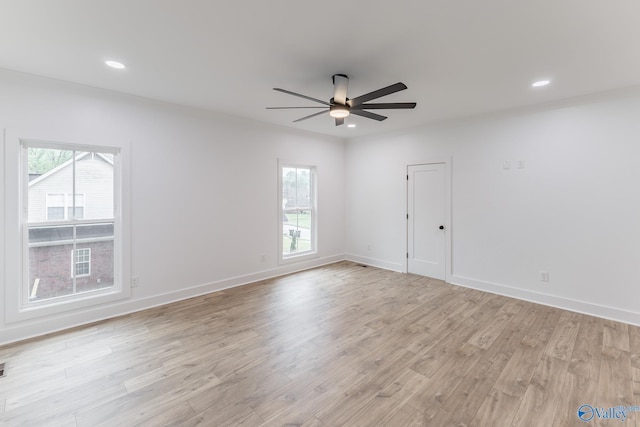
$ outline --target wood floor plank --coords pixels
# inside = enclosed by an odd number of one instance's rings
[[[190,419],[178,424],[183,427],[196,426],[237,426],[256,427],[264,425],[264,421],[248,406],[235,406],[227,411],[220,411],[214,408],[210,408],[198,414]],[[165,424],[147,424],[150,425],[167,425]]]
[[[577,414],[578,410],[584,404],[593,405],[597,405],[598,382],[586,377],[569,372],[565,377],[563,387],[559,399],[556,414],[553,425],[553,427],[560,427],[584,425],[584,422],[579,419]]]
[[[534,323],[529,326],[529,331],[520,342],[509,361],[496,381],[494,387],[503,392],[517,398],[521,398],[525,393],[543,354],[547,342],[550,337],[559,316],[558,312],[554,314],[549,310],[542,310]]]
[[[628,325],[618,322],[608,320],[604,322],[603,341],[604,346],[611,347],[628,352],[630,351],[630,341]]]
[[[520,404],[520,399],[516,398],[497,389],[492,389],[488,394],[469,424],[471,426],[497,426],[501,425],[510,426],[513,419],[518,411]]]
[[[135,313],[0,348],[0,361],[6,362],[6,377],[0,379],[0,426],[199,425],[302,426],[306,427],[363,426],[559,426],[584,425],[575,412],[582,402],[606,407],[640,402],[640,328],[456,286],[425,277],[382,270],[345,261]],[[635,413],[623,425],[632,427],[640,414]]]
[[[582,316],[569,368],[569,372],[583,377],[597,383],[599,376],[601,361],[601,356],[603,341],[603,321],[589,316]]]
[[[467,320],[474,314],[478,312],[481,313],[485,306],[484,302],[475,300],[459,301],[458,298],[452,298],[449,302],[433,310],[430,315],[426,316],[419,321],[427,327],[420,334],[415,336],[408,345],[408,349],[419,354],[424,354],[434,347],[438,341],[442,339],[454,329]],[[474,322],[476,318],[472,318],[470,322]],[[456,293],[456,297],[460,296]]]
[[[631,363],[633,368],[640,370],[640,328],[636,327],[630,327],[629,330],[630,356]],[[636,379],[636,381],[640,381],[640,379]]]
[[[355,370],[363,375],[360,381],[351,385],[344,390],[342,398],[323,408],[314,416],[327,425],[344,425],[351,418],[352,414],[368,404],[371,400],[375,400],[377,395],[395,381],[401,373],[408,369],[417,355],[400,347],[394,347],[370,354],[368,358],[356,361],[352,365]]]
[[[513,427],[527,427],[531,426],[533,416],[535,415],[535,421],[538,425],[545,426],[552,426],[557,415],[556,410],[558,406],[562,393],[565,375],[568,368],[568,362],[545,354],[541,359],[528,387],[521,400],[520,406],[513,421]]]
[[[186,401],[180,401],[176,404],[167,403],[167,401],[157,401],[152,404],[143,404],[137,407],[133,410],[118,414],[117,415],[97,424],[90,424],[96,427],[111,427],[117,425],[139,425],[160,426],[167,425],[168,422],[174,425],[181,425],[186,423],[195,417],[196,413]]]
[[[481,305],[477,313],[464,317],[460,316],[456,319],[448,319],[446,323],[447,328],[438,334],[439,339],[432,341],[431,345],[423,347],[419,354],[422,356],[412,367],[413,370],[427,377],[431,377],[446,364],[451,365],[451,358],[459,358],[463,361],[468,355],[482,350],[482,349],[467,343],[470,337],[480,329],[491,322],[493,316],[500,308],[500,304],[496,304],[495,301],[488,301]]]
[[[408,427],[422,427],[430,425],[431,419],[427,413],[416,409],[412,405],[405,404],[390,412],[382,418],[379,421],[376,425],[387,427],[395,427],[399,426]]]
[[[483,349],[488,349],[504,329],[509,325],[509,321],[518,313],[520,312],[524,304],[522,302],[511,300],[513,301],[508,301],[497,311],[495,318],[484,327],[476,332],[468,341],[468,343]]]
[[[443,408],[450,415],[447,422],[456,425],[468,425],[484,402],[493,385],[511,358],[527,330],[528,325],[532,324],[539,315],[538,307],[532,305],[524,309],[518,310],[514,317],[504,317],[503,321],[507,324],[493,342],[494,344],[485,351],[469,373],[463,377],[460,383],[444,403]]]
[[[310,383],[308,392],[303,394],[286,405],[279,405],[274,412],[270,402],[263,402],[254,407],[255,411],[266,419],[265,426],[297,425],[301,425],[315,417],[318,412],[342,399],[344,395],[352,386],[364,380],[364,375],[352,369],[348,366],[325,367],[323,373],[326,380],[320,380],[320,384]]]
[[[326,425],[316,418],[312,418],[300,426],[303,427],[325,427]]]
[[[575,313],[565,312],[560,317],[558,323],[554,329],[553,333],[550,338],[545,349],[545,354],[567,361],[571,358],[576,341],[576,339],[579,329],[579,319],[580,315]]]
[[[122,384],[92,381],[85,383],[77,384],[73,387],[69,387],[62,383],[58,389],[29,403],[12,408],[5,408],[5,413],[0,420],[7,425],[45,425],[59,420],[66,424],[70,418],[70,414],[74,414],[80,408],[90,408],[112,399],[126,395],[126,390]],[[77,422],[74,417],[74,424]],[[82,402],[81,407],[78,402]]]
[[[598,404],[607,407],[621,405],[629,406],[637,404],[633,398],[633,375],[631,369],[630,355],[628,351],[624,351],[613,347],[603,346],[600,374],[598,385]]]
[[[132,393],[125,392],[110,398],[109,396],[78,409],[76,415],[78,426],[91,426],[108,423],[112,420],[120,420],[138,417],[138,411],[142,408],[162,408],[163,404],[172,403],[182,400],[186,400],[194,394],[203,389],[214,387],[219,384],[219,380],[211,375],[189,372],[171,377],[161,383],[156,383],[138,390]]]
[[[390,412],[403,405],[413,394],[424,386],[426,378],[410,369],[407,368],[392,382],[380,388],[376,395],[367,403],[359,409],[352,411],[350,417],[346,420],[345,425],[362,426],[375,425]]]

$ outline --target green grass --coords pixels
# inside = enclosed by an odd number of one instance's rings
[[[295,227],[298,229],[304,229],[311,230],[311,213],[287,213],[285,215],[287,219],[284,224]],[[297,241],[297,249],[292,253],[290,249],[291,241],[291,237],[286,233],[283,237],[283,254],[289,254],[310,251],[311,249],[311,244],[310,240],[298,238]]]
[[[285,214],[287,220],[285,224],[296,226],[296,224],[299,228],[303,228],[310,229],[311,227],[311,213],[297,213],[299,214],[291,213]],[[297,223],[295,222],[297,218]]]
[[[298,238],[297,241],[297,249],[294,253],[303,252],[311,250],[311,244],[310,240],[305,240]],[[291,242],[291,237],[283,235],[283,254],[291,254],[290,248]]]

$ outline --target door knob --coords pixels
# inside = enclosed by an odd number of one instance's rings
[[[444,230],[445,226],[444,228],[444,225],[440,225],[439,228],[440,230]]]

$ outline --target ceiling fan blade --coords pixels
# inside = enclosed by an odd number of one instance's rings
[[[278,91],[284,93],[302,98],[316,102],[329,106],[330,105],[328,102],[324,101],[304,95],[289,91],[284,89],[278,88],[273,88],[273,90]]]
[[[335,118],[335,125],[338,126],[343,125],[344,123],[344,118]]]
[[[348,102],[351,107],[357,106],[371,100],[385,96],[399,91],[407,89],[407,86],[403,83],[399,82],[397,83],[377,90],[363,95],[352,99]]]
[[[412,109],[416,107],[416,102],[403,102],[401,103],[377,103],[361,104],[351,108],[355,109],[361,110],[359,109]]]
[[[360,116],[379,121],[383,121],[388,117],[362,110],[355,109],[353,109],[349,112],[352,114]]]
[[[329,111],[330,110],[326,110],[324,111],[318,112],[301,118],[293,121],[295,124],[295,122],[299,122],[316,116],[323,114]]]
[[[341,74],[337,74],[332,77],[334,86],[334,94],[333,98],[335,103],[343,105],[346,105],[347,99],[348,76]]]
[[[301,106],[298,106],[294,107],[264,107],[267,109],[323,109],[327,107],[323,107],[305,106],[306,107]]]

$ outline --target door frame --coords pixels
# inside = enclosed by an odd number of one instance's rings
[[[407,217],[409,208],[409,168],[413,166],[417,166],[435,164],[444,164],[444,194],[445,242],[444,254],[445,258],[445,282],[450,283],[450,279],[453,275],[452,248],[452,235],[453,233],[452,226],[452,167],[453,159],[450,157],[445,159],[431,159],[427,161],[407,164],[405,168],[405,202],[405,252],[404,273],[408,273],[409,231],[409,221]]]

